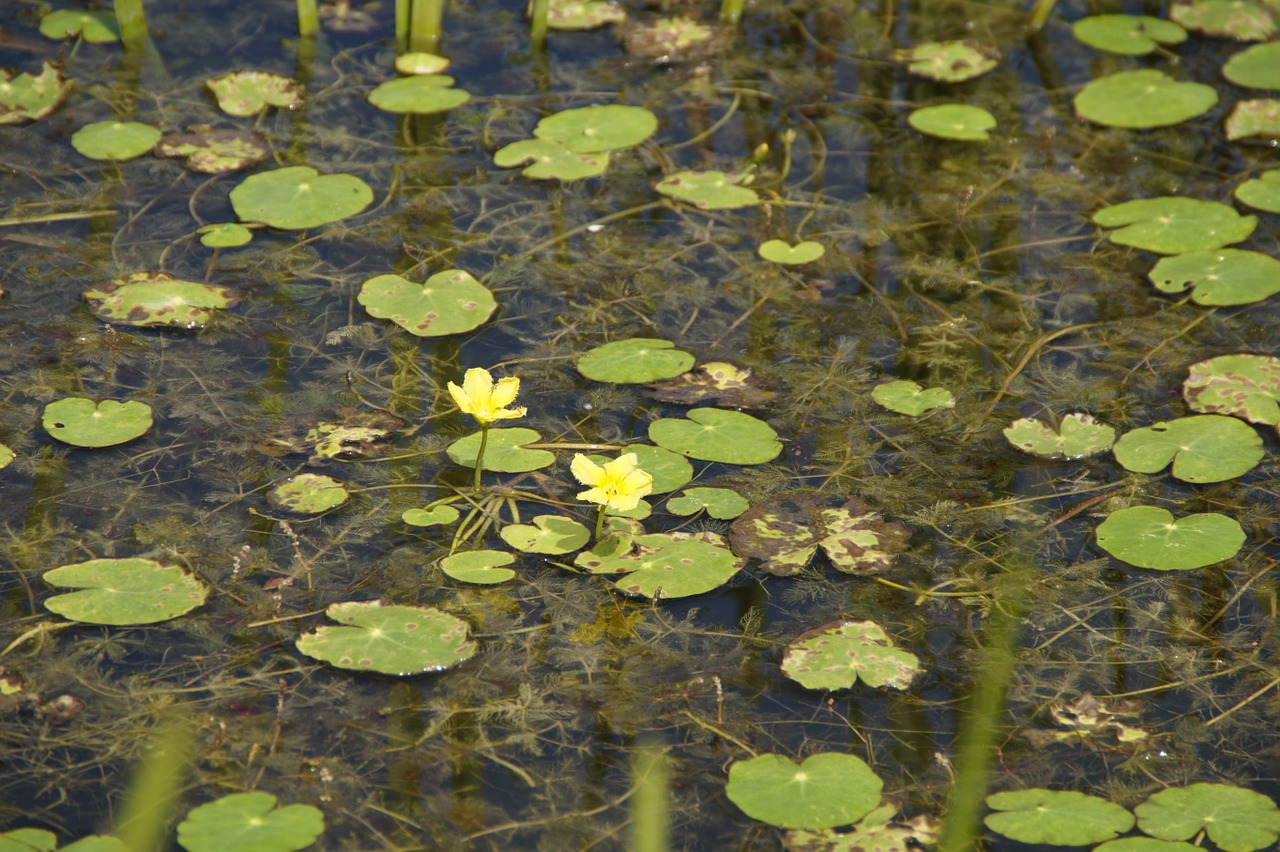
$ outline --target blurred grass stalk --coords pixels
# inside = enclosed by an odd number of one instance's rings
[[[168,826],[176,811],[184,784],[194,733],[193,726],[185,719],[180,718],[161,723],[152,734],[150,746],[137,767],[125,796],[115,835],[133,852],[150,852],[170,847],[164,841]]]
[[[314,37],[319,30],[319,24],[316,0],[296,0],[299,34],[303,37]]]
[[[144,48],[147,41],[147,31],[146,22],[141,0],[115,0],[114,8],[122,41],[126,48],[130,50],[140,50]]]
[[[670,773],[669,762],[659,742],[651,740],[641,742],[635,754],[632,769],[632,778],[634,793],[631,799],[631,816],[628,847],[629,852],[668,852],[670,837]]]
[[[530,25],[530,35],[531,49],[535,52],[541,52],[545,47],[547,28],[547,18],[550,4],[549,0],[531,0],[529,5]]]
[[[396,0],[396,24],[397,44],[407,51],[418,52],[438,53],[442,30],[443,0]]]
[[[744,0],[722,0],[719,16],[720,23],[727,26],[737,26],[741,19],[744,7]]]
[[[1036,0],[1027,23],[1026,27],[1027,33],[1037,33],[1042,31],[1055,5],[1056,0]]]

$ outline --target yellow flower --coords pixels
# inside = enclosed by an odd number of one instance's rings
[[[641,498],[652,491],[653,477],[638,467],[636,453],[627,453],[601,467],[579,452],[572,460],[571,471],[582,484],[592,486],[589,490],[579,493],[577,499],[596,503],[618,511],[628,511],[636,508]]]
[[[487,427],[497,420],[523,417],[527,411],[525,407],[507,408],[516,398],[519,388],[519,379],[514,377],[501,378],[496,384],[488,371],[481,368],[471,368],[465,374],[462,388],[450,381],[447,386],[449,392],[462,412],[472,415],[483,427]]]

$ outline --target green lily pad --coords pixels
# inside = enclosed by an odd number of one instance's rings
[[[81,590],[54,596],[44,602],[48,609],[71,620],[88,623],[114,625],[149,624],[168,620],[187,613],[203,604],[208,592],[208,588],[178,567],[167,565],[148,559],[127,558],[123,559],[97,559],[61,566],[45,573],[42,578],[51,586]]]
[[[4,444],[0,444],[0,469],[7,467],[16,457],[15,453],[11,448]]]
[[[784,848],[791,852],[907,852],[930,847],[936,842],[940,821],[930,814],[923,814],[909,820],[895,819],[899,807],[891,801],[876,808],[856,823],[850,831],[838,832],[831,829],[812,831],[793,829],[786,833]]]
[[[767,423],[744,413],[714,408],[698,408],[689,412],[686,419],[664,418],[649,424],[649,437],[657,446],[700,460],[743,465],[758,464],[772,460],[781,452],[782,447],[775,431]]]
[[[1092,81],[1084,86],[1074,99],[1075,110],[1083,118],[1106,126],[1131,129],[1143,129],[1173,125],[1207,113],[1217,102],[1219,97],[1214,87],[1194,82],[1180,82],[1156,69],[1141,69],[1118,72]]]
[[[657,184],[655,188],[660,194],[689,203],[703,210],[733,209],[754,206],[760,202],[756,191],[740,184],[747,176],[743,174],[731,174],[719,171],[698,172],[686,170],[673,173]]]
[[[161,131],[150,125],[138,122],[104,121],[86,125],[72,135],[71,144],[81,154],[92,159],[103,160],[127,160],[149,152],[161,138]]]
[[[626,573],[612,584],[621,593],[655,599],[676,599],[704,593],[723,585],[742,569],[744,562],[723,545],[723,537],[710,532],[605,536],[596,547],[577,556],[574,564],[594,574]]]
[[[1192,288],[1192,300],[1198,304],[1214,306],[1247,304],[1260,301],[1280,292],[1280,261],[1259,252],[1224,248],[1225,249],[1195,251],[1164,258],[1147,274],[1154,286],[1162,292],[1179,293]]]
[[[549,29],[563,31],[584,31],[598,28],[610,23],[623,23],[627,18],[625,10],[620,6],[604,0],[550,0],[547,13],[547,25]]]
[[[1110,448],[1115,440],[1115,430],[1086,414],[1074,413],[1065,416],[1057,429],[1042,420],[1026,418],[1015,421],[1002,432],[1011,444],[1022,451],[1044,458],[1076,460],[1099,454]]]
[[[784,674],[809,689],[833,691],[852,687],[859,678],[870,687],[890,687],[901,690],[907,689],[915,675],[922,670],[915,655],[897,648],[882,627],[872,621],[842,620],[806,632],[789,643],[784,651],[781,667]]]
[[[531,471],[547,467],[555,462],[555,454],[543,449],[529,449],[525,445],[540,442],[542,437],[534,430],[525,428],[489,428],[482,469],[496,472],[515,473]],[[482,434],[477,432],[453,442],[447,449],[448,456],[455,464],[474,469]]]
[[[825,252],[824,244],[814,241],[803,241],[793,245],[781,240],[775,239],[766,241],[759,246],[758,251],[759,256],[771,262],[789,265],[797,265],[809,263],[822,257]]]
[[[398,73],[409,75],[437,75],[447,70],[451,63],[450,59],[433,53],[418,51],[412,51],[398,55],[395,59],[394,66]]]
[[[1075,22],[1071,29],[1076,39],[1095,49],[1115,54],[1134,56],[1152,53],[1163,45],[1172,46],[1182,44],[1187,38],[1187,31],[1178,24],[1163,19],[1142,15],[1107,14],[1090,16]]]
[[[556,555],[574,552],[587,544],[591,537],[591,531],[585,526],[569,518],[557,515],[540,515],[531,519],[531,524],[510,524],[501,529],[500,536],[508,545],[522,552]]]
[[[244,169],[263,160],[269,155],[271,148],[266,136],[254,130],[218,128],[207,125],[193,125],[184,132],[174,132],[165,135],[155,147],[156,156],[185,158],[185,167],[194,172],[208,174],[221,174]]]
[[[423,527],[439,525],[445,525],[455,522],[460,516],[459,510],[450,505],[441,505],[430,509],[415,508],[406,510],[402,513],[401,518],[406,524]]]
[[[1217,847],[1227,852],[1247,852],[1272,847],[1280,836],[1280,811],[1273,800],[1261,793],[1225,784],[1197,783],[1186,787],[1163,789],[1135,809],[1140,829],[1155,837],[1166,840],[1187,840],[1204,831]]]
[[[799,765],[781,755],[765,754],[743,761],[735,761],[730,767],[726,794],[748,817],[786,828],[820,829],[853,823],[869,813],[880,803],[883,782],[865,762],[853,755],[837,753],[823,753],[810,756]]]
[[[435,337],[461,333],[475,329],[486,322],[497,306],[492,294],[467,271],[451,269],[432,275],[421,285],[394,274],[379,275],[364,282],[356,300],[374,317],[388,319],[416,336]]]
[[[1183,387],[1184,399],[1194,411],[1239,417],[1250,422],[1280,425],[1280,359],[1257,355],[1237,354],[1216,357],[1191,365]]]
[[[345,503],[350,496],[340,481],[326,475],[307,473],[302,473],[274,484],[267,493],[268,502],[278,508],[303,514],[315,514],[327,511]]]
[[[730,538],[734,552],[740,555],[763,560],[762,569],[777,576],[793,575],[804,569],[821,548],[836,568],[845,573],[864,575],[881,573],[891,567],[905,547],[911,531],[902,523],[885,521],[879,511],[860,500],[809,490],[799,490],[779,494],[755,506],[737,518],[731,527]]]
[[[1092,852],[1203,852],[1202,848],[1189,843],[1168,841],[1147,837],[1126,837],[1108,841],[1093,848]]]
[[[936,408],[954,408],[955,399],[949,390],[939,387],[925,389],[915,381],[899,380],[877,385],[872,391],[872,397],[878,404],[887,409],[910,416],[917,416]]]
[[[1280,90],[1280,41],[1252,46],[1231,56],[1223,66],[1222,72],[1226,79],[1239,86],[1250,88]]]
[[[653,135],[657,128],[657,117],[650,111],[640,107],[621,105],[597,105],[583,108],[565,110],[541,119],[532,134],[537,138],[555,143],[568,150],[580,154],[595,154],[614,151],[639,145]]]
[[[1169,12],[1171,19],[1185,28],[1208,36],[1233,39],[1240,41],[1266,41],[1277,32],[1276,20],[1264,5],[1246,0],[1185,0],[1171,4]]]
[[[637,338],[604,344],[588,351],[579,358],[576,365],[580,373],[587,378],[596,381],[615,383],[645,383],[671,378],[687,371],[693,366],[695,358],[690,354],[675,348],[675,344],[667,340],[646,338]]]
[[[252,241],[253,235],[250,230],[236,223],[225,222],[206,225],[198,229],[196,233],[201,236],[201,245],[212,248],[225,248],[242,246]]]
[[[137,272],[83,291],[82,296],[88,302],[95,315],[106,322],[141,327],[173,327],[189,330],[203,329],[213,315],[213,311],[230,307],[239,302],[238,294],[232,289],[177,279],[161,272]]]
[[[228,795],[194,808],[179,825],[177,831],[178,843],[189,852],[291,852],[310,846],[324,831],[323,813],[313,806],[300,804],[277,807],[277,797],[265,792],[246,792]]]
[[[1042,788],[995,793],[987,797],[987,804],[996,812],[987,815],[984,821],[988,828],[1001,835],[1022,843],[1067,846],[1084,846],[1109,840],[1133,828],[1134,815],[1121,806],[1100,798],[1073,791],[1053,791]]]
[[[302,103],[302,89],[294,80],[267,72],[241,70],[228,73],[206,81],[206,85],[214,95],[222,111],[232,116],[243,117],[256,115],[268,106],[291,109]]]
[[[0,125],[21,123],[40,119],[48,115],[65,99],[72,85],[52,63],[44,61],[39,76],[0,68]]]
[[[321,174],[308,166],[291,166],[249,176],[229,193],[232,205],[238,217],[244,222],[261,222],[272,227],[289,230],[304,229],[332,223],[360,213],[373,201],[373,190],[360,178],[347,174]]]
[[[576,180],[603,174],[609,165],[609,152],[583,154],[571,151],[556,142],[539,139],[526,139],[507,145],[495,152],[494,158],[496,166],[509,168],[531,163],[522,172],[525,176],[536,179]]]
[[[1102,549],[1119,560],[1138,567],[1162,570],[1188,570],[1214,564],[1232,558],[1242,546],[1247,536],[1234,519],[1215,513],[1192,514],[1175,521],[1170,511],[1152,506],[1134,506],[1111,513],[1097,529],[1098,544]]]
[[[638,467],[653,477],[650,494],[668,493],[682,487],[693,479],[693,467],[685,456],[664,448],[645,444],[633,444],[626,446],[622,453],[635,453]],[[594,455],[590,458],[597,463],[602,465],[610,459]]]
[[[1253,139],[1272,142],[1280,139],[1280,99],[1252,99],[1237,102],[1224,122],[1224,136],[1230,141]]]
[[[749,502],[737,492],[731,489],[707,487],[688,488],[680,495],[669,500],[666,505],[667,509],[677,515],[691,515],[704,510],[711,517],[722,520],[731,520],[739,516],[749,508]]]
[[[119,41],[120,37],[115,15],[110,10],[91,10],[79,8],[71,8],[52,11],[41,19],[39,30],[44,37],[58,41],[77,36],[90,43],[109,43]]]
[[[122,841],[115,837],[108,835],[90,835],[60,848],[60,852],[131,852],[130,848]],[[4,848],[0,842],[0,852],[7,852]]]
[[[1235,190],[1235,197],[1240,201],[1254,208],[1273,213],[1280,213],[1280,169],[1272,169],[1261,174],[1257,177],[1242,182]]]
[[[0,834],[0,852],[54,852],[57,848],[57,837],[52,832],[40,829],[30,828],[20,828]]]
[[[514,554],[493,550],[479,550],[455,553],[440,560],[440,568],[447,576],[462,582],[487,585],[501,583],[514,578],[516,572],[504,566],[512,564],[515,560]]]
[[[442,75],[428,75],[418,75],[385,81],[369,93],[368,100],[372,105],[385,111],[400,114],[426,114],[442,112],[458,107],[470,100],[470,92],[453,87],[454,78]]]
[[[301,653],[342,668],[404,676],[441,671],[469,659],[477,651],[477,645],[470,637],[466,621],[436,609],[407,606],[384,606],[379,601],[334,603],[325,610],[329,618],[346,626],[322,626],[298,639],[296,645]]]
[[[112,446],[130,441],[146,433],[152,426],[152,408],[146,404],[138,401],[119,402],[112,400],[95,401],[85,398],[64,398],[47,404],[42,415],[42,425],[51,436],[64,443],[79,447],[94,448]]]
[[[1154,473],[1173,463],[1172,473],[1177,479],[1197,483],[1218,482],[1238,477],[1255,467],[1264,455],[1262,440],[1255,429],[1237,418],[1219,415],[1198,415],[1161,423],[1128,432],[1115,444],[1114,451],[1117,461],[1128,470],[1145,473]]]
[[[917,109],[908,115],[908,123],[919,132],[939,138],[962,141],[986,141],[989,137],[989,131],[995,128],[997,123],[991,113],[980,107],[961,104],[943,104]]]
[[[894,61],[908,64],[907,70],[914,75],[942,82],[956,83],[976,78],[995,68],[1000,59],[1000,52],[993,47],[970,40],[955,40],[921,43],[910,48],[895,50],[891,56]]]
[[[767,379],[753,369],[722,361],[700,363],[694,370],[666,381],[654,384],[650,392],[657,399],[685,404],[691,404],[714,400],[719,402],[720,407],[737,409],[766,407],[776,399],[777,394]]]
[[[1109,236],[1112,242],[1161,254],[1179,254],[1193,251],[1217,249],[1246,239],[1257,226],[1257,218],[1251,215],[1243,216],[1227,204],[1184,197],[1167,196],[1129,201],[1101,209],[1093,215],[1094,222],[1106,228],[1116,228]]]

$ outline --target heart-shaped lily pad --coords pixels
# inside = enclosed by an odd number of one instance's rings
[[[936,408],[954,408],[955,399],[949,390],[939,387],[926,389],[917,383],[909,380],[898,380],[876,386],[872,391],[872,397],[881,406],[892,411],[910,416],[917,416]]]
[[[277,798],[269,793],[254,791],[229,795],[194,808],[177,827],[178,844],[190,852],[296,852],[312,844],[324,832],[324,819],[321,811],[313,806],[300,804],[277,807]]]
[[[202,245],[212,248],[223,248],[243,246],[252,241],[253,235],[251,231],[238,223],[215,223],[203,226],[195,232],[200,235]]]
[[[138,122],[114,121],[103,121],[86,125],[74,133],[70,143],[81,154],[92,159],[105,160],[127,160],[149,152],[161,138],[161,131],[150,125]]]
[[[992,831],[1016,841],[1029,844],[1049,844],[1065,846],[1084,846],[1109,840],[1131,829],[1135,821],[1133,814],[1121,806],[1101,798],[1074,791],[1051,791],[1044,788],[993,793],[986,802],[995,812],[988,815],[984,822]]]
[[[1245,540],[1245,533],[1234,519],[1218,513],[1190,514],[1174,522],[1173,514],[1163,508],[1151,506],[1135,506],[1112,512],[1097,529],[1098,544],[1105,551],[1120,560],[1139,567],[1163,570],[1188,570],[1214,564],[1232,558],[1239,551]]]
[[[1257,218],[1251,215],[1243,216],[1227,204],[1179,196],[1167,196],[1129,201],[1101,209],[1093,215],[1094,222],[1104,227],[1116,229],[1109,236],[1112,242],[1162,254],[1179,254],[1193,251],[1217,249],[1246,239],[1256,228]]]
[[[672,174],[654,186],[660,194],[688,203],[705,210],[733,209],[753,206],[759,203],[759,197],[754,190],[739,183],[747,177],[742,174],[731,174],[720,171],[701,172],[686,170]]]
[[[583,354],[577,361],[577,368],[583,376],[596,381],[616,383],[645,383],[671,378],[687,371],[693,366],[695,360],[692,355],[676,348],[674,343],[662,339],[637,338],[603,344]]]
[[[183,615],[204,603],[209,589],[177,566],[164,565],[149,559],[125,558],[121,559],[97,559],[61,566],[45,573],[42,578],[51,586],[81,590],[55,596],[45,601],[46,608],[71,620],[96,624],[119,625],[156,623]]]
[[[111,446],[127,442],[143,435],[150,429],[153,421],[151,407],[139,401],[120,402],[112,400],[97,402],[84,398],[65,398],[50,403],[45,407],[42,418],[42,425],[50,435],[62,442],[80,447],[95,448]]]
[[[193,125],[185,131],[166,134],[155,148],[156,155],[162,157],[184,157],[186,168],[195,172],[209,174],[220,174],[244,169],[266,158],[270,152],[270,145],[265,135],[250,129],[217,128],[206,125]]]
[[[781,452],[782,446],[775,431],[765,422],[744,413],[714,408],[698,408],[689,412],[686,419],[663,418],[649,425],[649,437],[659,446],[692,458],[708,461],[745,465],[770,461]]]
[[[501,529],[500,536],[508,545],[522,552],[556,555],[573,552],[583,547],[590,540],[591,532],[587,527],[567,517],[556,515],[539,515],[531,519],[531,524],[510,524]]]
[[[535,430],[524,428],[489,428],[482,469],[496,472],[515,473],[531,471],[547,467],[555,462],[554,454],[544,449],[529,449],[525,445],[541,442],[541,436]],[[477,432],[453,442],[447,449],[448,456],[455,464],[474,469],[481,442],[481,433]]]
[[[1000,51],[993,47],[970,40],[952,40],[954,41],[926,42],[905,49],[895,50],[891,56],[894,61],[908,64],[907,70],[914,75],[943,82],[956,83],[976,78],[995,68],[1000,58]]]
[[[1135,809],[1139,827],[1152,836],[1167,840],[1189,840],[1203,831],[1217,847],[1228,852],[1248,852],[1272,847],[1280,836],[1280,811],[1272,799],[1261,793],[1225,784],[1197,783],[1186,787],[1165,789],[1157,792]]]
[[[1096,49],[1115,54],[1136,56],[1152,53],[1163,45],[1173,46],[1183,43],[1187,37],[1187,31],[1176,23],[1155,17],[1142,15],[1109,14],[1089,16],[1074,23],[1071,30],[1076,39]]]
[[[660,494],[670,492],[682,487],[693,479],[693,467],[685,456],[664,448],[645,444],[633,444],[625,447],[622,453],[635,453],[637,467],[653,477],[650,494]],[[592,455],[591,460],[602,465],[610,460],[604,457]]]
[[[57,41],[61,41],[69,37],[79,36],[89,43],[110,43],[120,40],[116,16],[110,10],[91,10],[80,8],[71,8],[52,11],[41,19],[39,30],[44,37]]]
[[[1064,416],[1058,429],[1041,420],[1026,418],[1015,421],[1002,432],[1012,445],[1021,450],[1043,458],[1058,459],[1079,459],[1099,454],[1111,447],[1115,440],[1115,430],[1110,426],[1100,423],[1088,414],[1075,413]]]
[[[215,310],[231,307],[238,302],[238,294],[232,289],[177,279],[161,272],[137,272],[84,291],[82,295],[89,303],[96,316],[107,322],[140,327],[173,327],[189,330],[199,329],[208,323]]]
[[[427,114],[447,111],[470,101],[470,92],[453,87],[454,78],[442,75],[417,75],[385,81],[369,93],[368,100],[373,106],[388,112],[403,114]]]
[[[1147,275],[1157,289],[1169,293],[1180,293],[1191,287],[1193,301],[1199,304],[1213,306],[1246,304],[1262,300],[1280,292],[1280,260],[1259,252],[1227,248],[1197,251],[1162,258]]]
[[[521,173],[528,177],[538,179],[576,180],[603,174],[609,165],[609,152],[586,154],[571,151],[557,142],[540,139],[525,139],[507,145],[495,152],[494,159],[496,165],[503,168],[510,168],[530,163]]]
[[[1251,88],[1280,90],[1280,42],[1271,42],[1252,46],[1231,56],[1223,66],[1222,73],[1230,81],[1239,86]]]
[[[623,573],[627,574],[613,583],[614,587],[623,593],[655,599],[674,599],[704,593],[727,583],[745,564],[723,545],[723,537],[710,532],[694,534],[686,533],[606,536],[593,550],[578,554],[574,564],[595,574]]]
[[[64,78],[60,70],[48,61],[44,61],[39,76],[0,68],[0,125],[14,124],[41,119],[51,113],[65,98],[71,87],[71,82]]]
[[[1271,142],[1280,141],[1280,100],[1263,98],[1238,101],[1223,123],[1223,130],[1225,138],[1230,141],[1251,139]]]
[[[908,115],[908,123],[919,132],[939,138],[962,141],[986,141],[989,137],[989,131],[995,128],[997,123],[991,113],[980,107],[962,104],[943,104],[917,109]]]
[[[341,481],[325,475],[309,473],[302,473],[274,484],[267,493],[268,502],[278,508],[303,514],[315,514],[327,511],[345,503],[349,496]]]
[[[214,95],[222,111],[233,116],[243,117],[255,115],[270,106],[292,109],[302,103],[302,89],[296,82],[282,76],[266,72],[241,70],[228,73],[208,80],[206,85]]]
[[[1199,412],[1223,414],[1242,418],[1250,422],[1277,425],[1280,421],[1280,358],[1246,354],[1218,356],[1192,365],[1183,386],[1183,397],[1192,409]]]
[[[406,524],[423,527],[439,525],[445,525],[455,522],[460,516],[459,510],[450,505],[440,505],[429,509],[418,508],[406,510],[402,513],[402,519]]]
[[[1205,114],[1218,102],[1218,95],[1213,87],[1200,83],[1178,81],[1156,69],[1138,69],[1118,72],[1095,80],[1085,85],[1074,99],[1075,110],[1083,118],[1106,126],[1133,129],[1141,129],[1169,126]]]
[[[455,553],[440,560],[440,568],[447,576],[462,582],[487,585],[505,582],[515,577],[515,572],[505,566],[512,564],[516,560],[513,554],[502,551],[490,550],[478,550]]]
[[[793,245],[777,238],[763,243],[758,247],[758,253],[761,258],[776,263],[790,265],[799,265],[809,263],[822,257],[825,252],[824,244],[814,241],[803,241]]]
[[[361,178],[347,174],[322,174],[307,166],[290,166],[249,176],[229,193],[237,217],[246,222],[259,222],[281,229],[304,229],[332,223],[360,213],[373,201],[373,191]]]
[[[689,515],[705,510],[708,516],[722,520],[731,520],[739,516],[749,508],[749,502],[737,492],[731,489],[708,487],[696,487],[687,489],[680,495],[669,500],[666,505],[670,512],[681,515]]]
[[[470,637],[466,621],[436,609],[406,606],[384,606],[379,601],[334,603],[325,610],[329,618],[345,626],[322,626],[298,639],[296,644],[300,652],[342,668],[404,676],[444,670],[468,659],[477,651],[477,645]]]
[[[807,632],[789,643],[784,652],[781,668],[788,677],[811,689],[832,691],[852,687],[858,678],[871,687],[891,687],[905,691],[920,669],[919,660],[915,655],[897,648],[881,626],[872,621],[842,620]]]
[[[1242,202],[1254,208],[1273,213],[1280,213],[1280,169],[1272,169],[1241,183],[1235,190],[1235,197]]]
[[[618,150],[638,145],[650,137],[657,129],[657,117],[645,108],[623,105],[597,105],[583,108],[565,110],[540,120],[533,133],[536,138],[553,142],[570,151],[580,154],[594,154]]]
[[[799,765],[782,755],[766,754],[743,761],[735,761],[730,767],[726,795],[748,816],[779,827],[819,829],[854,823],[870,812],[879,804],[883,782],[864,761],[852,755],[837,753],[823,753],[810,756]]]
[[[1242,475],[1257,465],[1264,455],[1262,440],[1254,428],[1237,418],[1219,415],[1198,415],[1160,423],[1128,432],[1115,444],[1114,453],[1118,462],[1128,470],[1152,474],[1173,463],[1172,474],[1180,480],[1198,483],[1219,482]]]
[[[1185,28],[1213,37],[1233,39],[1240,41],[1266,41],[1278,31],[1275,18],[1265,5],[1249,0],[1180,0],[1170,4],[1170,18]]]
[[[372,316],[390,320],[418,337],[434,337],[467,332],[485,323],[497,306],[492,294],[467,271],[451,269],[432,275],[421,285],[394,274],[379,275],[364,282],[356,299]]]

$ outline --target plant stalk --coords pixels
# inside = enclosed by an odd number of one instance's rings
[[[487,444],[489,426],[481,426],[481,440],[476,459],[473,482],[473,488],[478,491],[481,486],[481,475],[483,460]]]
[[[314,37],[319,30],[319,24],[316,0],[297,0],[296,4],[299,29],[299,36],[304,37]]]
[[[549,7],[549,0],[532,0],[530,7],[530,34],[531,48],[533,52],[542,52],[545,48],[547,29],[547,18]]]
[[[141,0],[115,0],[114,8],[123,43],[127,50],[142,50],[145,46],[148,35],[144,11]]]

